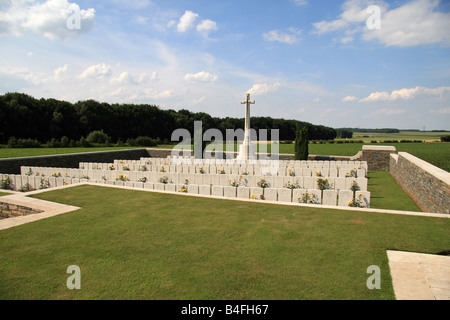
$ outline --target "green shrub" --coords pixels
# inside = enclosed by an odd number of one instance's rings
[[[93,131],[90,133],[89,134],[86,139],[89,143],[94,144],[92,143],[99,144],[106,144],[110,139],[110,138],[107,134],[102,131],[104,130],[96,130],[98,131]]]
[[[8,141],[8,147],[13,148],[39,148],[41,147],[41,143],[35,139],[18,139],[14,137],[11,137]]]
[[[60,148],[61,146],[61,145],[60,141],[54,138],[51,139],[51,140],[47,142],[47,146],[50,148]]]
[[[135,139],[135,144],[138,146],[146,147],[157,146],[156,140],[146,136],[141,136]]]
[[[63,148],[69,147],[70,143],[69,138],[66,136],[65,136],[61,138],[61,147],[65,147]]]
[[[441,142],[450,142],[450,135],[445,135],[447,136],[442,136],[441,138]]]
[[[136,139],[130,138],[128,139],[127,139],[126,143],[127,145],[132,147],[137,146]]]
[[[83,137],[82,136],[78,143],[80,147],[92,147],[91,143],[86,139]]]

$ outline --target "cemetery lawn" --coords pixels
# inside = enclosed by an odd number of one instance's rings
[[[51,155],[64,154],[77,153],[94,152],[115,150],[136,149],[141,149],[144,147],[100,147],[78,148],[8,148],[4,147],[0,149],[0,159],[3,158],[29,157],[36,156]]]
[[[5,230],[0,231],[0,299],[240,299],[395,299],[385,250],[400,250],[435,254],[449,249],[450,244],[448,234],[450,219],[445,219],[264,204],[260,202],[247,202],[201,198],[167,194],[89,186],[80,186],[67,189],[51,191],[35,196],[42,199],[79,206],[80,210]],[[81,271],[81,290],[69,290],[65,284],[70,275],[65,272],[69,265],[78,265]],[[381,272],[381,290],[369,290],[366,285],[369,276],[366,272],[370,265],[379,265]]]

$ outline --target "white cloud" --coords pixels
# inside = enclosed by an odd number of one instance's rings
[[[281,87],[281,83],[277,82],[276,83],[268,84],[266,83],[254,84],[252,88],[247,91],[249,93],[255,95],[264,95],[270,93],[275,92]]]
[[[306,0],[291,0],[298,6],[303,6],[308,4],[308,1]]]
[[[4,11],[0,12],[0,34],[11,34],[17,36],[21,35],[28,31],[31,31],[39,35],[52,39],[62,39],[89,31],[93,27],[95,16],[95,10],[91,8],[83,11],[76,3],[70,3],[66,0],[48,0],[42,3],[35,3],[31,0],[27,1],[11,1],[9,6]],[[79,24],[79,28],[68,28],[68,21],[74,21],[75,17]]]
[[[218,78],[219,77],[215,74],[212,74],[208,72],[204,71],[202,71],[195,74],[189,73],[186,74],[184,78],[187,81],[192,81],[209,82],[213,82],[217,80]]]
[[[299,42],[300,38],[301,30],[299,30],[295,28],[289,28],[287,33],[279,30],[274,30],[264,33],[263,36],[264,40],[272,42],[272,41],[276,41],[289,44],[294,44]]]
[[[381,101],[385,101],[390,100],[390,96],[388,92],[376,92],[372,93],[367,97],[363,99],[360,100],[360,102],[364,102]]]
[[[394,90],[390,95],[388,92],[376,92],[372,93],[367,97],[359,101],[362,102],[387,101],[393,101],[398,99],[407,100],[415,98],[419,96],[428,95],[437,96],[441,96],[447,92],[450,92],[450,87],[440,87],[431,89],[429,88],[417,86],[418,87],[408,89],[406,88],[398,90]]]
[[[430,110],[431,113],[438,114],[450,114],[450,108],[443,108],[441,109],[434,109]]]
[[[350,102],[358,100],[358,98],[354,96],[347,96],[343,98],[342,101],[345,102]]]
[[[354,38],[352,36],[349,36],[345,37],[340,40],[342,42],[340,43],[346,44],[352,42],[353,42]]]
[[[66,63],[64,66],[57,68],[54,72],[55,79],[58,79],[62,77],[62,75],[66,73],[68,69],[68,65]]]
[[[381,108],[383,109],[379,109],[373,112],[374,115],[398,115],[406,113],[406,110],[402,109],[397,109],[385,108]]]
[[[348,26],[348,22],[344,21],[346,20],[338,19],[340,20],[329,21],[331,22],[325,21],[324,21],[313,23],[314,28],[317,29],[312,33],[322,34],[342,29]]]
[[[405,47],[436,43],[441,43],[446,46],[450,46],[450,35],[448,31],[450,28],[450,13],[439,12],[435,11],[440,1],[432,0],[415,0],[400,7],[387,12],[382,16],[381,23],[381,29],[377,30],[366,30],[363,35],[364,40],[371,40],[375,39],[387,46],[396,46]]]
[[[178,32],[185,32],[193,28],[195,23],[195,21],[199,15],[198,14],[188,10],[189,11],[186,11],[180,19],[178,25],[177,23],[177,28]]]
[[[112,74],[112,70],[110,65],[105,65],[107,64],[104,63],[95,65],[89,67],[85,70],[83,72],[79,77],[82,79],[89,79],[87,78],[94,79],[100,79],[108,77]]]
[[[206,20],[202,20],[200,24],[197,25],[196,30],[200,32],[207,33],[211,32],[212,31],[216,31],[217,29],[217,23],[214,21],[207,19]]]
[[[330,21],[323,21],[312,23],[315,29],[312,33],[321,34],[337,31],[345,31],[347,35],[340,41],[343,43],[351,42],[348,34],[360,33],[363,39],[367,41],[376,40],[387,46],[394,46],[405,47],[439,43],[446,46],[450,46],[450,35],[447,30],[450,30],[450,13],[440,12],[436,11],[440,1],[438,0],[414,0],[390,10],[387,2],[382,0],[347,0],[342,6],[342,12],[337,19]],[[375,5],[379,7],[381,16],[380,20],[381,28],[379,29],[370,30],[366,25],[367,20],[373,13],[366,11],[370,5]]]
[[[201,97],[197,99],[195,99],[192,101],[192,105],[196,105],[199,104],[205,100],[207,98],[204,96]]]
[[[49,79],[43,74],[37,74],[24,67],[0,67],[0,73],[20,79],[25,80],[25,81],[33,84],[34,85],[38,85],[43,83],[47,81]]]
[[[119,77],[115,77],[111,78],[110,83],[113,84],[122,84],[120,85],[129,84],[136,84],[136,82],[128,72],[122,72]]]

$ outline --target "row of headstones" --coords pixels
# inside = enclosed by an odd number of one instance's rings
[[[17,191],[26,185],[33,189],[49,188],[84,182],[130,187],[139,189],[143,189],[172,192],[181,192],[189,194],[195,194],[207,196],[274,201],[285,202],[302,202],[312,204],[318,204],[334,206],[348,206],[356,197],[362,207],[370,207],[370,192],[366,191],[357,191],[356,194],[350,190],[336,190],[300,189],[276,188],[244,187],[238,187],[214,185],[180,184],[127,181],[106,181],[102,179],[87,179],[47,177],[12,175],[6,175],[0,174],[0,179],[8,178]]]
[[[211,159],[195,159],[192,157],[188,158],[186,157],[182,158],[170,157],[164,158],[153,158],[141,157],[140,160],[115,160],[114,163],[119,164],[125,162],[132,164],[156,164],[161,165],[166,164],[180,164],[211,165],[227,165],[225,164],[245,166],[250,165],[267,166],[271,167],[274,160],[248,160],[248,161],[232,159],[233,160]],[[335,160],[337,161],[323,160],[276,160],[279,166],[290,167],[312,168],[347,167],[361,167],[367,169],[368,167],[367,161]]]
[[[40,176],[56,178],[77,179],[89,179],[110,181],[114,181],[118,180],[125,181],[137,182],[141,181],[157,183],[163,178],[168,180],[166,182],[177,184],[190,183],[201,185],[207,185],[228,186],[232,184],[237,185],[253,187],[257,187],[262,178],[267,183],[269,187],[278,188],[282,188],[288,185],[293,185],[297,188],[313,189],[317,188],[318,177],[307,176],[303,177],[277,176],[269,176],[261,177],[253,175],[208,174],[189,173],[149,172],[99,170],[85,169],[51,168],[47,167],[21,167],[21,172],[22,176]],[[368,178],[340,177],[328,177],[326,180],[330,189],[339,190],[349,190],[354,182],[359,186],[360,190],[367,191]]]
[[[195,165],[155,164],[144,164],[146,165],[126,163],[125,161],[117,164],[99,163],[79,163],[79,169],[98,170],[125,171],[139,171],[181,173],[226,174],[242,175],[240,174],[263,176],[300,176],[304,177],[311,176],[336,177],[344,177],[348,176],[359,177],[366,177],[368,171],[364,168],[338,168],[334,167],[326,168],[305,168],[295,167],[291,168],[285,167],[262,167],[250,165],[246,166],[221,166],[211,165],[207,166]]]

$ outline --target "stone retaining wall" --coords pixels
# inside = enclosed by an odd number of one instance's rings
[[[4,202],[0,202],[0,220],[3,219],[20,216],[26,216],[26,215],[42,213],[43,211],[22,206],[14,204],[12,204]]]
[[[379,171],[384,170],[388,170],[390,165],[390,155],[396,153],[396,148],[392,146],[380,146],[364,145],[359,159],[356,160],[366,161],[368,164],[368,169],[370,170]],[[352,158],[353,161],[357,159]]]
[[[400,186],[404,189],[423,211],[437,213],[450,213],[450,173],[432,165],[406,152],[399,152],[397,156],[394,154],[390,156],[390,166],[389,170],[391,174]]]

